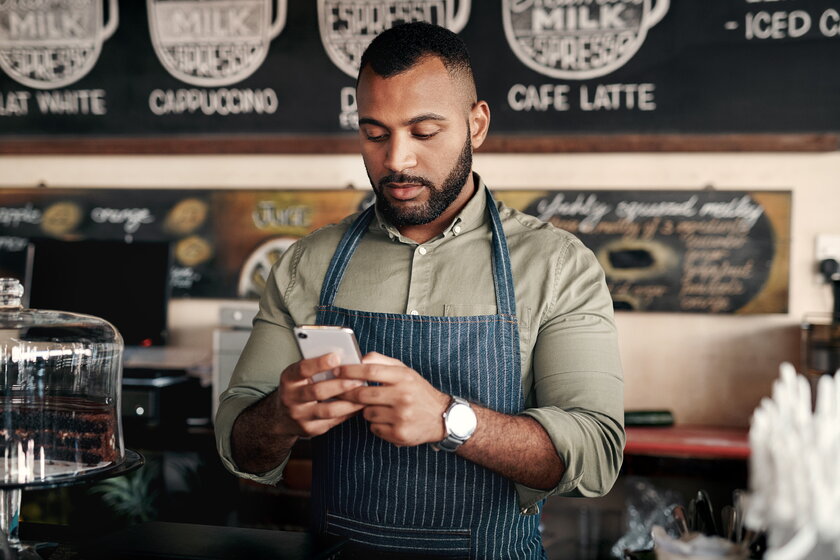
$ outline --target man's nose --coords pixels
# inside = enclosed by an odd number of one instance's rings
[[[400,137],[397,135],[391,135],[387,149],[385,165],[390,171],[398,173],[416,166],[416,157],[410,139]]]

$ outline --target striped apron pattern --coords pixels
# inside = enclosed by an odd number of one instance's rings
[[[313,440],[313,470],[312,503],[315,530],[343,536],[360,545],[396,555],[412,553],[447,558],[538,559],[545,558],[538,526],[539,515],[521,515],[514,486],[509,480],[452,453],[436,452],[426,445],[401,449],[373,435],[363,417],[358,415]],[[373,206],[360,214],[338,245],[325,278],[317,314],[317,324],[347,326],[354,330],[363,353],[375,351],[398,359],[415,370],[439,390],[504,413],[515,414],[523,409],[518,329],[509,252],[496,205],[488,190],[488,211],[492,225],[493,265],[497,315],[446,317],[368,312],[341,308],[333,304],[350,259],[374,216]]]

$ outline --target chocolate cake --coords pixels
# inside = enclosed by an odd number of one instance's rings
[[[61,461],[87,466],[93,466],[115,461],[119,458],[116,436],[116,417],[114,408],[81,399],[52,399],[41,405],[32,403],[0,405],[0,434],[8,447],[9,440],[29,446],[29,441],[33,442],[37,454],[43,446],[45,461]]]

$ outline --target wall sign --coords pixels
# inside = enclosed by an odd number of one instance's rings
[[[286,0],[218,0],[197,3],[192,0],[146,0],[149,31],[154,50],[160,62],[172,76],[185,83],[198,86],[227,86],[248,78],[261,66],[267,56],[271,40],[277,37],[284,27],[286,19]]]
[[[616,309],[644,311],[666,311],[724,313],[786,312],[788,297],[790,211],[791,192],[699,190],[598,191],[555,191],[542,193],[523,191],[500,191],[497,197],[510,205],[575,234],[594,251],[605,272]]]
[[[333,63],[354,80],[358,73],[361,57],[366,47],[375,36],[384,30],[404,22],[423,21],[445,27],[456,33],[461,32],[469,19],[472,0],[357,0],[353,1],[339,0],[317,0],[319,30],[323,46]]]
[[[545,191],[500,190],[495,195],[505,203],[576,234],[595,253],[603,268],[617,309],[633,311],[668,311],[714,313],[782,313],[787,312],[791,193],[787,191],[649,190],[579,190]],[[171,243],[173,258],[170,281],[174,297],[258,298],[271,266],[299,237],[371,205],[373,198],[371,191],[236,190],[8,189],[0,192],[0,274],[24,279],[28,239],[43,237],[62,239],[116,239],[125,241],[166,240]]]
[[[558,79],[580,80],[604,76],[619,68],[635,56],[644,41],[649,29],[661,21],[669,9],[669,0],[654,0],[654,2],[625,1],[594,3],[547,3],[536,0],[503,0],[503,23],[508,44],[521,62],[541,74]]]
[[[825,61],[840,59],[840,10],[833,0],[676,2],[668,0],[614,0],[594,2],[560,2],[540,0],[328,0],[293,2],[286,0],[37,0],[0,0],[0,140],[10,142],[43,139],[240,138],[246,134],[263,139],[313,137],[350,140],[358,126],[354,85],[360,54],[377,33],[401,22],[423,20],[443,25],[459,33],[471,49],[480,95],[489,102],[493,116],[491,138],[556,137],[583,135],[829,134],[840,131],[840,74],[826,70]]]
[[[6,0],[0,5],[0,67],[7,75],[20,84],[36,89],[55,89],[73,84],[90,72],[97,63],[105,40],[111,37],[116,30],[119,22],[117,0],[66,0],[40,1]]]

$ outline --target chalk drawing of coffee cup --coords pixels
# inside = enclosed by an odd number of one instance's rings
[[[323,45],[330,59],[336,66],[348,75],[355,78],[358,72],[362,54],[372,39],[381,32],[396,25],[417,21],[423,21],[445,27],[456,33],[461,32],[469,19],[472,0],[407,0],[318,0],[319,29]]]
[[[118,25],[118,13],[117,0],[108,0],[107,22],[102,4],[107,0],[59,0],[21,1],[5,0],[0,2],[0,68],[14,80],[28,87],[39,89],[52,89],[67,86],[81,79],[94,67],[99,57],[104,41],[112,36]]]
[[[287,0],[147,0],[148,20],[153,47],[160,62],[172,76],[185,83],[203,87],[226,86],[239,82],[253,74],[266,59],[271,41],[281,33],[286,23]]]
[[[508,44],[520,61],[535,71],[552,78],[579,80],[595,78],[605,75],[621,67],[633,57],[645,40],[648,30],[661,21],[669,9],[669,0],[616,0],[608,2],[560,2],[540,0],[503,0],[503,23]]]

